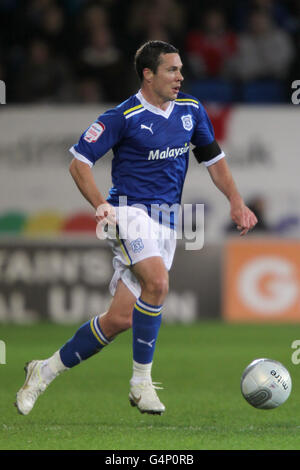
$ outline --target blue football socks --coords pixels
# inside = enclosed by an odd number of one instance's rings
[[[134,308],[132,324],[133,338],[133,360],[139,364],[148,364],[152,363],[157,339],[161,323],[162,317],[161,313],[162,305],[151,305],[140,298],[136,301]],[[71,369],[82,361],[87,359],[103,349],[107,345],[111,342],[104,334],[98,322],[98,317],[94,317],[93,319],[85,323],[79,328],[71,339],[59,350],[60,358],[64,366]]]
[[[87,359],[98,352],[111,342],[104,335],[98,322],[98,317],[94,317],[93,319],[85,323],[79,328],[75,334],[60,350],[60,357],[62,362],[66,367],[71,368],[78,364],[83,360]]]
[[[154,306],[147,303],[139,298],[134,306],[132,322],[133,340],[133,360],[140,364],[148,364],[152,362],[156,343],[161,323],[162,315],[161,316],[162,305]]]

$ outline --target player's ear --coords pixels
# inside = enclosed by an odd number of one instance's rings
[[[147,83],[151,82],[152,79],[154,74],[152,70],[148,68],[144,68],[143,71],[144,81],[149,82]]]

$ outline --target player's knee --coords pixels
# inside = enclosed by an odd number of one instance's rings
[[[150,280],[146,283],[145,288],[149,294],[160,299],[164,299],[168,292],[169,287],[168,278],[164,276],[160,276],[162,277],[157,277]]]

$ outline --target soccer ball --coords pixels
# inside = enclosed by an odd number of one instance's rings
[[[242,394],[248,403],[254,407],[260,409],[272,409],[277,407],[284,403],[288,398],[291,392],[292,387],[292,383],[290,375],[288,371],[280,362],[271,359],[261,358],[253,361],[247,366],[242,375],[241,380],[241,390]]]

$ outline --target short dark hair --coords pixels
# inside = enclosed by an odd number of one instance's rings
[[[143,81],[143,70],[148,67],[155,74],[160,63],[160,54],[179,53],[178,49],[172,45],[163,41],[155,40],[151,40],[142,45],[137,51],[135,55],[134,62],[136,72],[140,80]]]

